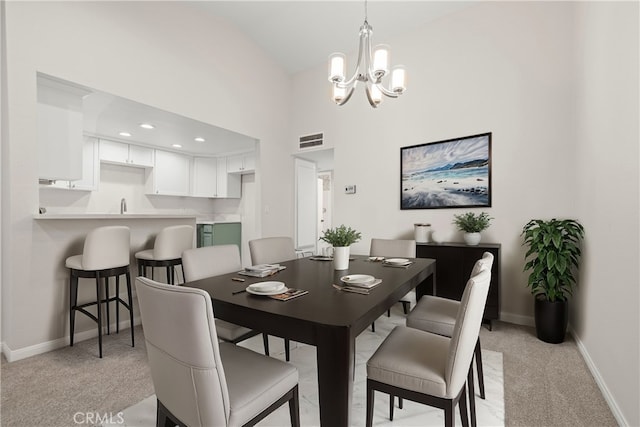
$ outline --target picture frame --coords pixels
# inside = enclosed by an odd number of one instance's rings
[[[491,154],[492,132],[479,134],[404,147],[401,147],[400,205],[402,210],[417,209],[433,209],[475,207],[491,207]]]

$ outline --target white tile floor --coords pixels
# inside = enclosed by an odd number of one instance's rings
[[[405,319],[402,313],[401,305],[397,304],[392,310],[390,318],[383,316],[376,321],[376,333],[371,332],[370,328],[362,333],[356,340],[356,373],[353,393],[351,426],[361,426],[365,425],[366,394],[366,362],[371,355],[395,325],[404,324]],[[291,342],[291,361],[299,370],[299,385],[301,426],[319,426],[319,414],[317,388],[316,355],[315,347]],[[477,418],[478,426],[504,426],[504,406],[502,354],[486,350],[482,352],[485,377],[486,400],[476,398]],[[444,411],[405,400],[403,410],[396,408],[393,422],[388,421],[388,395],[377,392],[375,396],[374,419],[374,426],[444,426]],[[124,410],[125,427],[155,427],[156,401],[154,395]],[[259,426],[278,427],[290,425],[288,406],[286,404],[258,424]],[[270,337],[271,355],[284,360],[283,339]],[[262,353],[263,349],[261,335],[246,341],[243,345],[256,351]],[[459,414],[456,410],[456,424],[461,426]]]

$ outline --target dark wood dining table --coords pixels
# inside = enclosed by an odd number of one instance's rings
[[[239,274],[228,274],[186,283],[185,286],[203,289],[211,295],[215,317],[262,332],[316,346],[320,415],[321,426],[335,427],[349,425],[350,410],[353,385],[355,338],[412,289],[418,287],[417,291],[420,295],[430,293],[435,285],[435,260],[422,258],[412,259],[413,263],[407,268],[388,267],[379,262],[374,262],[363,256],[356,256],[349,262],[349,270],[335,271],[332,262],[303,258],[279,263],[287,268],[268,278],[255,278],[245,277],[245,283],[231,280]],[[282,281],[290,288],[309,290],[307,294],[288,301],[281,301],[240,291],[253,283],[267,280]],[[367,296],[338,290],[331,285],[339,283],[341,277],[350,274],[367,274],[383,280]]]

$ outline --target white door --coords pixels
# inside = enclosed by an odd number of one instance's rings
[[[316,163],[297,158],[295,160],[295,242],[296,250],[307,252],[316,253],[317,235],[317,178]]]

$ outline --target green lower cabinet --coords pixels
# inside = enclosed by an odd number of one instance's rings
[[[197,224],[197,247],[231,244],[236,244],[241,250],[241,223],[225,223],[203,224]]]

